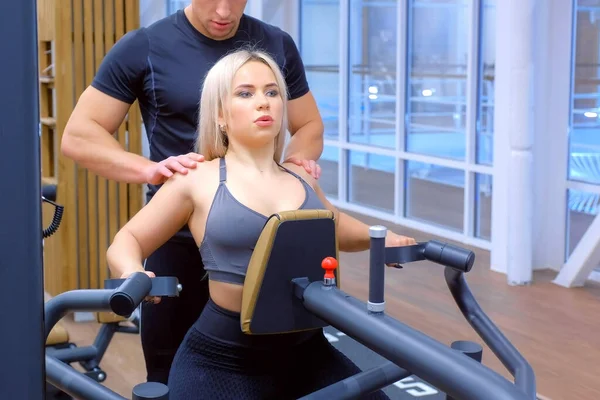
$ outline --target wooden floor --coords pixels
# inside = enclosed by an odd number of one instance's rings
[[[489,270],[489,253],[475,249],[477,257],[475,265],[467,277],[470,287],[484,310],[533,366],[537,377],[538,393],[553,400],[600,400],[600,285],[590,284],[583,288],[568,289],[552,284],[553,272],[536,272],[534,285],[526,287],[510,287],[505,282],[505,276]],[[446,344],[456,340],[473,340],[481,342],[459,312],[445,284],[442,267],[428,262],[408,264],[404,270],[389,269],[386,274],[386,298],[388,314]],[[109,375],[105,385],[129,398],[132,386],[145,379],[143,359],[138,335],[116,334],[101,365]],[[365,301],[368,294],[368,252],[341,255],[340,266],[343,270],[342,290]],[[64,321],[74,342],[80,345],[90,344],[99,328],[94,323],[75,323],[67,317]],[[509,377],[507,372],[491,352],[484,347],[483,363]],[[387,224],[389,228],[405,232],[421,241],[435,238]],[[383,223],[374,219],[356,215],[368,224]]]

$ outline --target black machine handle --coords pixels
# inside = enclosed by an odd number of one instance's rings
[[[146,274],[142,272],[136,272],[123,281],[119,287],[113,291],[109,299],[110,309],[116,314],[122,316],[130,316],[133,312],[143,300],[151,291],[153,284],[150,277]]]
[[[451,268],[460,272],[470,272],[475,260],[475,255],[472,251],[449,244],[434,240],[410,246],[396,247],[385,247],[385,262],[389,264],[395,263],[400,264],[423,260],[428,260]]]
[[[181,290],[181,286],[176,277],[154,277],[156,278],[151,278],[152,286],[150,290],[146,296],[174,297],[178,296]],[[123,278],[117,279],[106,279],[104,283],[104,289],[122,289],[121,285],[127,280]]]
[[[142,272],[138,272],[125,279],[109,279],[105,280],[105,288],[115,290],[110,299],[110,304],[111,308],[117,315],[128,316],[132,313],[146,296],[169,297],[174,297],[179,295],[181,287],[176,277],[159,277],[151,278]]]
[[[111,311],[118,315],[127,317],[136,309],[146,296],[169,297],[177,297],[182,289],[177,277],[159,277],[151,278],[143,272],[135,272],[125,279],[110,279],[105,281],[106,289],[84,289],[74,290],[62,293],[49,300],[45,305],[45,317],[46,337],[57,322],[68,312],[81,311]]]
[[[136,309],[146,296],[178,296],[181,290],[181,286],[175,277],[163,277],[151,278],[143,272],[137,272],[124,279],[106,280],[107,289],[85,289],[73,290],[59,294],[45,303],[45,341],[56,323],[67,313],[77,311],[112,311],[121,316],[128,316]],[[50,383],[62,391],[77,398],[84,398],[90,400],[124,399],[125,398],[111,391],[95,381],[83,375],[50,355],[46,355],[46,381]],[[148,384],[136,386],[133,394],[139,399],[166,399],[166,386],[157,384],[153,385]]]

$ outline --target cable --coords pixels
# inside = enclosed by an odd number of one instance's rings
[[[43,230],[43,238],[51,237],[58,229],[60,225],[63,215],[64,207],[57,204],[50,200],[49,200],[42,196],[42,201],[52,204],[55,208],[54,214],[51,222],[49,227]]]

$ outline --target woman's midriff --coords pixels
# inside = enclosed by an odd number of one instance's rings
[[[214,338],[222,339],[230,343],[235,343],[243,347],[253,349],[262,353],[261,357],[265,358],[264,349],[271,351],[275,349],[280,352],[292,351],[297,346],[310,340],[325,340],[320,329],[306,330],[269,335],[248,335],[241,332],[240,325],[240,317],[243,286],[239,285],[215,281],[209,281],[209,285],[212,308],[208,305],[203,312],[197,322],[199,332]],[[216,311],[217,306],[222,311]]]
[[[238,313],[241,313],[243,286],[239,285],[215,281],[210,280],[209,283],[210,296],[215,304],[227,310]]]

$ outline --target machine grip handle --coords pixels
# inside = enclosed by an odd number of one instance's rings
[[[147,296],[156,297],[177,297],[182,289],[177,277],[171,276],[162,276],[160,277],[151,278],[151,288]],[[125,279],[120,278],[116,279],[106,279],[104,283],[104,288],[113,290],[119,288],[125,281]]]
[[[142,272],[136,272],[129,276],[113,293],[110,297],[110,307],[115,314],[126,317],[132,314],[133,312],[147,295],[148,295],[152,287],[152,282],[150,277],[146,274]]]
[[[423,250],[423,255],[426,259],[465,273],[470,271],[474,263],[475,255],[472,251],[448,244],[433,240],[427,242]]]

